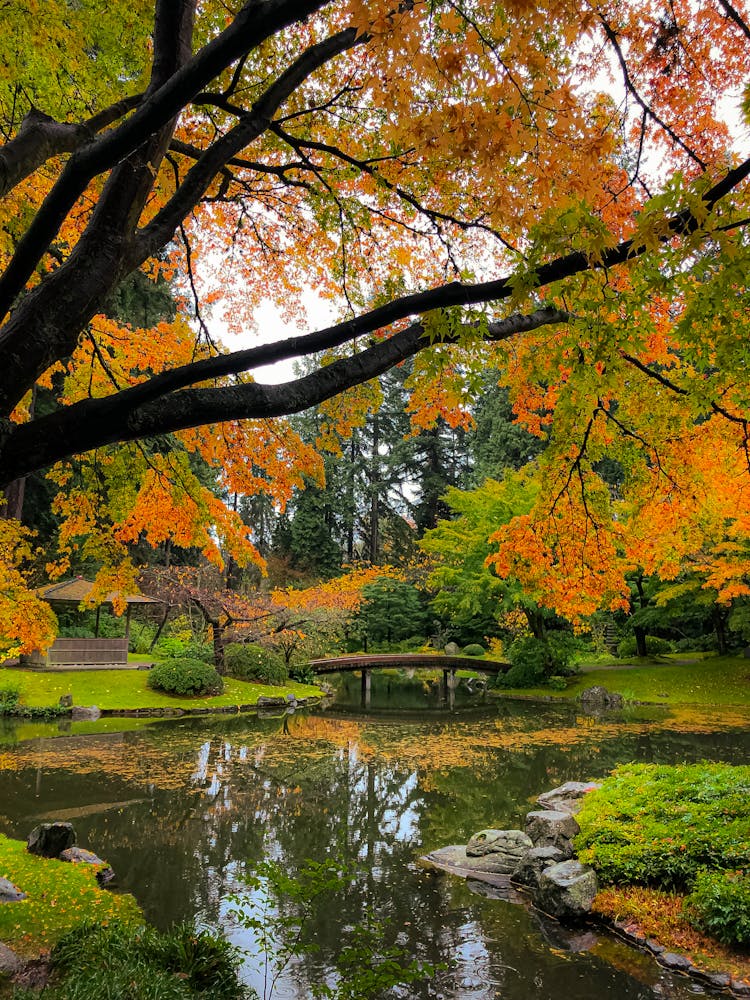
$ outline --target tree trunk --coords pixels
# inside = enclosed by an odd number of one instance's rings
[[[523,612],[527,620],[528,624],[533,636],[540,641],[546,642],[547,635],[543,612],[538,608],[527,608],[523,607]]]
[[[644,657],[648,655],[645,629],[641,626],[634,626],[634,635],[636,643],[636,655],[639,657]]]
[[[379,464],[379,420],[376,413],[373,420],[373,433],[370,482],[371,492],[370,536],[369,561],[373,564],[377,564],[379,552]]]
[[[4,502],[0,502],[0,518],[5,519],[13,519],[22,521],[26,480],[26,476],[13,481],[7,485],[4,491],[5,496]]]
[[[729,650],[726,624],[728,616],[727,612],[720,610],[715,604],[712,610],[712,621],[717,639],[717,647],[719,655],[726,655]]]
[[[212,628],[213,638],[214,664],[219,675],[225,675],[224,644],[224,637],[223,639],[224,628],[216,619],[209,622]]]

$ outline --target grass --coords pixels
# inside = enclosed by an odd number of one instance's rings
[[[672,705],[733,706],[750,706],[750,659],[727,656],[710,658],[683,663],[666,660],[656,661],[649,665],[631,666],[619,663],[607,668],[594,668],[570,678],[565,690],[558,692],[546,687],[508,690],[507,694],[565,699],[576,698],[586,688],[599,684],[610,691],[622,694],[627,700]],[[685,654],[686,660],[692,654]]]
[[[22,704],[30,706],[48,706],[57,704],[62,695],[72,694],[74,705],[85,706],[95,705],[104,710],[119,710],[181,708],[222,708],[255,704],[260,697],[277,697],[292,693],[298,698],[320,695],[318,688],[289,681],[282,687],[225,679],[224,694],[210,697],[190,697],[174,696],[151,690],[147,685],[148,672],[143,670],[96,670],[53,672],[37,672],[4,667],[0,671],[0,687],[19,686]]]
[[[115,919],[131,924],[143,923],[142,914],[134,898],[127,894],[116,894],[98,887],[95,866],[67,863],[54,859],[40,858],[27,852],[25,843],[0,835],[0,873],[27,894],[28,899],[0,906],[0,939],[24,957],[33,957],[50,948],[66,933],[86,919],[94,919],[103,924]]]

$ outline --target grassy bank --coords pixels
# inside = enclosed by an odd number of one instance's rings
[[[626,700],[671,705],[734,706],[750,706],[750,660],[743,657],[713,657],[687,662],[663,659],[645,665],[618,663],[584,668],[584,672],[570,678],[564,691],[554,691],[546,687],[510,689],[505,694],[567,699],[577,698],[584,689],[596,685],[602,685],[610,691],[622,694]]]
[[[0,835],[0,875],[7,878],[28,895],[26,900],[0,905],[0,940],[22,956],[33,957],[50,948],[66,933],[86,919],[94,919],[105,924],[115,919],[128,923],[142,923],[142,914],[134,898],[127,894],[116,894],[100,888],[96,880],[96,868],[90,865],[66,863],[58,860],[38,857],[27,852],[25,843]]]
[[[282,697],[291,692],[299,699],[320,695],[318,688],[289,681],[282,687],[225,679],[225,689],[221,695],[201,697],[174,696],[150,689],[147,685],[148,672],[144,670],[96,670],[53,672],[46,673],[2,667],[0,671],[0,688],[17,688],[20,692],[20,705],[41,707],[56,705],[62,695],[72,695],[74,705],[85,706],[95,705],[104,710],[162,709],[169,708],[193,709],[197,708],[216,709],[256,704],[260,697]]]

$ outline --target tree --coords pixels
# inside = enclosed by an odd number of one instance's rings
[[[446,505],[454,516],[440,521],[434,529],[427,531],[420,545],[433,559],[433,567],[427,583],[435,590],[433,606],[438,613],[447,617],[463,636],[481,640],[486,632],[497,632],[501,615],[519,609],[534,637],[543,640],[546,633],[544,612],[540,603],[542,594],[524,589],[509,572],[503,579],[493,571],[490,562],[494,549],[489,538],[502,526],[530,512],[539,493],[535,484],[509,474],[503,482],[487,479],[482,486],[470,491],[449,489],[445,497]]]
[[[113,460],[107,446],[178,435],[182,447],[211,461],[230,493],[266,492],[282,504],[300,470],[314,474],[318,460],[285,426],[267,423],[365,383],[408,357],[415,357],[415,403],[427,419],[454,419],[488,364],[503,370],[518,418],[533,432],[551,435],[545,454],[549,506],[577,491],[576,515],[563,524],[570,545],[598,544],[618,528],[600,503],[596,464],[612,449],[622,455],[634,504],[656,503],[666,524],[679,507],[695,524],[692,482],[731,520],[748,475],[746,346],[748,161],[738,159],[723,113],[725,95],[746,87],[750,31],[743,8],[730,2],[562,2],[504,6],[470,0],[400,4],[354,0],[257,0],[231,10],[217,0],[50,2],[35,20],[21,3],[5,4],[0,68],[0,214],[0,479],[6,487],[31,472],[91,451],[90,474],[67,517],[99,491],[99,475]],[[341,322],[283,342],[226,353],[211,335],[209,305],[224,287],[226,312],[239,327],[267,294],[291,312],[308,284],[341,306]],[[186,462],[146,450],[148,490],[123,492],[111,507],[108,545],[118,542],[131,506],[130,533],[168,534],[167,519],[184,514],[170,484],[187,476]],[[147,331],[104,320],[106,305],[128,274],[173,275],[196,324],[178,316]],[[323,366],[282,386],[266,386],[247,375],[259,364],[327,350]],[[213,516],[244,560],[253,557],[239,518],[223,515],[189,477],[192,526]],[[52,387],[63,405],[44,416],[29,412],[35,385]],[[734,487],[716,496],[709,480],[716,471]]]

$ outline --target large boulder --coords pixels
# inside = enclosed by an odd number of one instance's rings
[[[593,869],[580,863],[576,860],[570,859],[551,866],[541,872],[538,886],[532,895],[533,902],[542,911],[561,920],[579,920],[588,914],[598,890],[596,875]]]
[[[452,656],[457,656],[461,654],[461,648],[455,641],[450,641],[446,643],[444,649],[445,655]]]
[[[71,823],[64,822],[42,823],[32,830],[27,839],[27,849],[30,853],[50,858],[56,858],[65,850],[73,846],[76,840],[76,834]]]
[[[505,830],[487,829],[474,834],[470,839],[466,847],[466,855],[472,857],[479,857],[489,855],[495,855],[507,857],[509,861],[513,860],[518,861],[533,845],[532,840],[521,830]]]
[[[26,894],[6,878],[0,876],[0,904],[7,903],[17,902],[26,898]]]
[[[511,881],[531,889],[537,889],[542,872],[553,865],[565,860],[565,855],[557,847],[551,846],[535,847],[526,852],[511,875]]]
[[[90,706],[73,706],[71,717],[73,721],[97,721],[101,716],[101,711],[97,706],[94,705]]]
[[[617,693],[610,692],[604,687],[600,685],[595,685],[581,692],[580,699],[582,706],[585,710],[596,712],[622,709],[624,705],[624,701],[623,696]]]
[[[578,833],[580,829],[574,817],[570,813],[554,810],[541,810],[528,813],[526,819],[526,833],[536,847],[545,847],[550,846],[558,848],[565,857],[571,857],[573,853],[572,840]]]
[[[574,814],[579,811],[583,803],[583,797],[590,792],[601,787],[600,783],[591,782],[568,781],[556,788],[538,795],[536,802],[545,810],[550,810]]]
[[[517,857],[512,864],[506,856],[499,854],[489,854],[481,856],[468,856],[464,845],[453,845],[433,851],[423,859],[429,865],[433,864],[438,867],[450,870],[455,869],[461,869],[456,874],[465,874],[469,872],[497,875],[509,875],[518,862]]]

